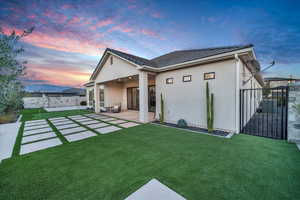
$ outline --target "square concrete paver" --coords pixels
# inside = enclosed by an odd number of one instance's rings
[[[49,120],[59,120],[66,119],[66,117],[57,117],[53,118],[49,118]]]
[[[64,135],[78,132],[82,131],[86,131],[87,129],[83,127],[74,127],[76,128],[64,129],[59,131]]]
[[[86,125],[98,123],[100,122],[96,120],[89,120],[91,121],[86,121],[80,122],[81,124]]]
[[[35,129],[46,128],[51,127],[47,124],[41,124],[43,125],[29,126],[24,127],[25,132],[26,131]]]
[[[94,116],[91,118],[100,119],[105,119],[110,117],[105,116],[101,115],[103,116],[99,115],[96,115],[98,116]]]
[[[69,118],[74,119],[82,119],[87,117],[81,115],[79,116],[69,116]]]
[[[43,125],[48,125],[48,122],[46,121],[42,122],[34,123],[29,123],[29,125],[26,121],[25,123],[25,127],[31,127]]]
[[[120,130],[122,129],[115,126],[106,126],[108,127],[98,128],[100,129],[95,129],[96,131],[102,134],[105,134],[119,130]]]
[[[155,179],[153,179],[150,181],[135,192],[133,193],[124,200],[185,200],[185,198],[180,195]]]
[[[23,135],[28,135],[42,133],[48,132],[52,131],[52,128],[41,128],[43,129],[38,129],[26,131],[23,132]]]
[[[85,119],[74,119],[74,121],[79,122],[90,121],[92,119],[88,118],[83,118]]]
[[[124,123],[129,121],[121,120],[115,120],[113,121],[108,122],[114,124],[119,124]]]
[[[116,120],[116,118],[104,118],[100,120],[108,122],[111,121]]]
[[[52,122],[55,126],[59,125],[63,125],[73,123],[75,123],[71,120],[67,120],[69,121],[57,122]]]
[[[91,131],[83,131],[85,132],[80,132],[78,133],[65,136],[66,139],[70,142],[76,141],[84,139],[95,136],[97,135]]]
[[[48,121],[55,122],[59,122],[68,121],[70,119],[65,118],[63,119],[50,120]]]
[[[24,122],[27,124],[33,124],[45,122],[47,121],[44,119],[40,120],[36,120],[28,121]]]
[[[93,128],[98,128],[107,126],[111,126],[109,124],[105,123],[100,123],[98,122],[97,124],[92,124],[86,126],[90,128],[91,128],[95,129]]]
[[[124,128],[127,128],[136,126],[140,125],[140,124],[132,122],[127,122],[129,123],[123,123],[118,125]]]
[[[47,132],[49,133],[38,134],[36,135],[26,136],[22,138],[22,144],[25,143],[31,142],[35,141],[49,138],[56,137],[56,134],[53,132]]]
[[[20,153],[21,155],[45,149],[59,145],[63,144],[62,143],[58,138],[52,138],[54,139],[50,139],[36,142],[22,145],[21,144],[21,148]]]
[[[79,125],[75,123],[70,123],[72,124],[60,125],[59,125],[55,127],[59,130],[69,128],[78,127]]]

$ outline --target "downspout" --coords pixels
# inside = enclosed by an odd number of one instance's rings
[[[234,55],[236,63],[235,62],[236,71],[235,69],[236,75],[236,84],[235,82],[236,87],[235,98],[236,96],[235,103],[235,132],[238,133],[240,132],[240,60],[237,53]]]

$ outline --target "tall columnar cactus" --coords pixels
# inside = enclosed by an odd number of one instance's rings
[[[212,133],[211,132],[213,131],[214,117],[214,95],[212,94],[210,94],[209,89],[209,85],[207,81],[206,84],[206,98],[207,114],[207,124],[208,132]]]
[[[160,112],[159,116],[160,120],[160,123],[164,123],[164,102],[162,93],[161,92],[160,106],[161,111]]]

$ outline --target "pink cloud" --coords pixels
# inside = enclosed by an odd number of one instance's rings
[[[79,70],[73,70],[68,68],[67,71],[63,66],[61,67],[53,67],[55,68],[29,64],[28,65],[25,77],[36,80],[43,80],[47,82],[48,83],[58,85],[63,85],[75,87],[76,86],[81,86],[86,82],[87,82],[90,76],[90,73],[81,71]]]
[[[108,45],[104,42],[95,42],[94,40],[90,40],[89,37],[83,38],[79,34],[70,32],[56,32],[55,34],[51,33],[43,33],[39,31],[35,29],[33,33],[23,38],[22,40],[35,46],[52,49],[62,51],[68,52],[81,53],[87,55],[95,55],[93,56],[99,55],[100,49],[105,49]],[[17,34],[21,34],[24,30],[9,28],[11,27],[3,27],[4,34],[9,34],[13,30],[15,30]]]
[[[141,29],[141,31],[140,32],[144,35],[150,36],[151,37],[158,38],[162,40],[165,38],[162,37],[157,33],[148,29]]]
[[[82,20],[80,19],[82,18],[75,16],[72,18],[70,18],[72,19],[68,22],[72,24],[78,23]]]
[[[119,24],[121,25],[117,25],[111,28],[108,32],[118,31],[121,32],[126,33],[130,33],[134,32],[134,29],[129,27],[124,24]]]
[[[28,18],[33,19],[37,18],[36,17],[36,15],[32,14],[33,15],[29,15]]]
[[[111,18],[107,18],[109,19],[102,20],[98,22],[94,25],[90,26],[91,31],[92,30],[97,30],[95,29],[100,28],[106,26],[107,26],[113,23],[113,20]]]
[[[62,5],[63,10],[64,9],[67,9],[74,8],[74,6],[70,4],[66,4]]]
[[[152,17],[157,18],[162,18],[162,16],[159,12],[155,12],[151,14]]]

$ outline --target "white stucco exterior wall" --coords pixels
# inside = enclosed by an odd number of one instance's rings
[[[165,102],[165,118],[166,122],[175,123],[180,119],[185,119],[189,125],[207,128],[206,121],[206,95],[204,73],[211,72],[215,72],[216,79],[208,80],[209,84],[210,90],[214,94],[215,102],[215,117],[214,128],[217,129],[229,131],[235,131],[236,126],[235,122],[236,122],[235,116],[236,108],[235,104],[236,98],[236,63],[235,59],[229,60],[208,64],[172,71],[160,73],[156,76],[156,117],[157,119],[160,112],[160,95],[162,92]],[[185,75],[192,75],[192,82],[183,82],[181,78]],[[174,84],[166,84],[166,78],[174,78]]]
[[[139,72],[140,71],[136,69],[136,66],[121,59],[119,57],[113,56],[113,63],[111,66],[110,59],[111,56],[109,56],[107,60],[104,64],[100,72],[97,76],[95,80],[96,83],[100,83],[116,79],[129,76],[137,75]]]

